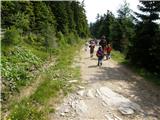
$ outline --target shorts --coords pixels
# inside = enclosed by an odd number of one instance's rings
[[[106,54],[107,59],[110,59],[111,58],[111,54],[109,53]]]

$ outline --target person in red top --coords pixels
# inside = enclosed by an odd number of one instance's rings
[[[107,60],[107,51],[108,45],[106,45],[103,50],[104,54],[104,57],[105,55]]]
[[[110,43],[105,47],[104,51],[106,54],[105,53],[106,57],[106,61],[107,60],[111,58],[111,54],[112,48]]]

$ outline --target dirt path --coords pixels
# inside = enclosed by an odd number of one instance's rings
[[[84,85],[79,87],[79,88],[76,92],[71,94],[63,100],[63,103],[57,107],[56,112],[51,118],[53,120],[160,120],[160,87],[156,86],[151,83],[144,80],[140,77],[133,73],[125,67],[121,65],[119,65],[115,62],[111,60],[107,61],[103,61],[102,67],[97,67],[97,59],[95,55],[93,58],[89,58],[89,53],[82,50],[81,53],[81,59],[79,63],[80,67],[81,67],[82,81]]]

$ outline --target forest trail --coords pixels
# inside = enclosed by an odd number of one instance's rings
[[[102,67],[97,67],[97,59],[95,55],[92,59],[89,56],[89,51],[85,52],[82,48],[80,55],[80,62],[78,63],[81,68],[81,74],[83,86],[79,86],[78,90],[70,94],[63,100],[61,105],[57,105],[55,114],[50,116],[50,120],[160,120],[160,88],[145,80],[139,76],[135,74],[127,68],[125,66],[117,64],[114,60],[104,60]]]

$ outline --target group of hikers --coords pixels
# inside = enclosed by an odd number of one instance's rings
[[[111,54],[112,48],[110,42],[109,44],[105,38],[105,36],[102,36],[101,40],[98,42],[97,40],[93,40],[89,41],[90,55],[90,57],[93,57],[94,51],[96,45],[99,45],[99,47],[96,53],[96,55],[98,58],[98,66],[102,66],[102,63],[104,56],[106,59],[107,60],[111,58]],[[88,44],[87,42],[86,45],[86,49],[87,51]]]

